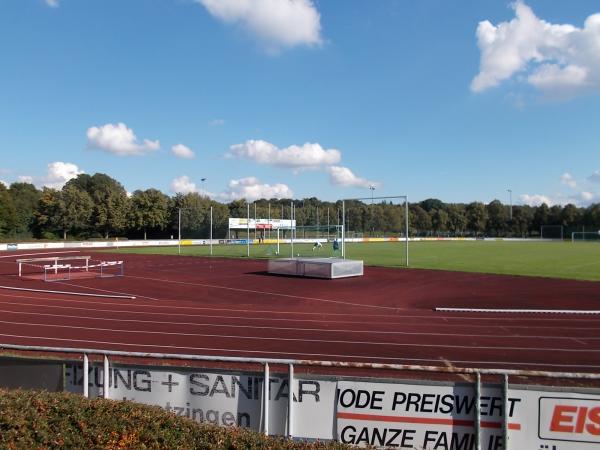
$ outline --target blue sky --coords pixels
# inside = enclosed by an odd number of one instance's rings
[[[222,201],[245,197],[316,197],[327,200],[370,195],[369,186],[375,186],[375,195],[407,194],[412,202],[435,196],[446,202],[508,201],[511,188],[513,203],[575,203],[581,206],[600,201],[600,18],[600,4],[595,0],[509,2],[502,0],[421,1],[387,0],[0,0],[0,179],[6,183],[22,180],[58,188],[77,173],[104,172],[120,181],[128,191],[156,187],[167,193],[199,191]]]

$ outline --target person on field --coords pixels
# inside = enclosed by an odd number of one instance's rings
[[[339,244],[337,239],[338,238],[334,239],[333,244],[333,250],[334,252],[339,250]]]
[[[313,252],[316,248],[318,250],[322,248],[322,243],[317,241],[317,242],[314,243],[312,251],[313,249]]]

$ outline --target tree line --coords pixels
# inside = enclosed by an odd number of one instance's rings
[[[4,240],[31,239],[77,239],[112,238],[145,239],[178,237],[180,209],[182,236],[186,238],[208,238],[210,231],[210,208],[213,212],[213,238],[226,238],[228,233],[228,218],[243,218],[248,214],[247,203],[243,200],[221,203],[196,193],[180,194],[168,196],[156,189],[136,190],[130,197],[118,181],[104,174],[98,173],[92,175],[82,174],[66,183],[61,189],[45,188],[39,190],[32,184],[20,182],[12,183],[8,188],[0,183],[0,238]],[[523,237],[539,236],[543,226],[547,226],[544,237],[559,237],[557,227],[562,226],[564,236],[568,237],[570,231],[600,231],[600,203],[583,208],[572,204],[547,206],[506,205],[495,199],[487,204],[479,202],[464,203],[445,203],[437,199],[427,199],[409,204],[409,236],[458,236]],[[302,199],[262,199],[250,204],[250,218],[291,219],[291,205],[294,201],[299,237],[308,230],[310,236],[320,233],[324,234],[328,224],[331,234],[342,222],[342,203],[322,201],[314,197]],[[386,201],[371,202],[346,201],[346,231],[364,236],[405,235],[405,210],[403,204]]]

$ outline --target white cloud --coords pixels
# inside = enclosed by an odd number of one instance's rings
[[[522,202],[526,205],[533,206],[539,206],[544,203],[550,206],[554,205],[555,201],[549,197],[544,195],[536,194],[531,195],[527,194],[524,194],[519,197]]]
[[[564,173],[561,177],[560,179],[561,183],[568,186],[572,188],[576,188],[577,184],[576,180],[572,177],[572,175],[568,173]]]
[[[47,187],[55,189],[61,189],[66,182],[86,172],[82,170],[75,164],[67,162],[56,161],[48,164],[46,174],[40,177],[36,177],[27,175],[20,175],[17,179],[18,182],[34,184],[39,188],[43,187]]]
[[[516,79],[526,82],[550,96],[564,97],[590,90],[600,90],[600,14],[589,15],[582,29],[569,24],[552,24],[538,18],[529,6],[519,0],[512,5],[517,16],[509,22],[502,22],[496,26],[486,20],[479,23],[477,30],[478,45],[481,52],[480,73],[472,80],[471,89],[475,92],[480,92],[498,85],[518,74],[526,75]]]
[[[59,0],[45,0],[45,2],[48,6],[56,8],[59,6]]]
[[[582,191],[580,194],[582,200],[588,202],[589,202],[595,199],[596,195],[595,193],[586,191]]]
[[[32,176],[24,175],[20,175],[22,176],[18,176],[18,182],[34,184],[34,179]]]
[[[223,119],[213,119],[215,120],[211,120],[209,123],[210,126],[221,126],[225,124],[225,120]]]
[[[186,194],[196,192],[200,192],[196,184],[190,180],[188,176],[184,175],[172,180],[171,185],[171,191],[175,193],[179,193]]]
[[[520,200],[524,204],[532,206],[538,206],[545,202],[548,206],[572,204],[582,207],[598,201],[600,198],[596,193],[588,191],[582,191],[569,195],[558,194],[554,196],[550,196],[537,194],[530,195],[526,194],[520,196]]]
[[[600,183],[600,171],[595,171],[594,173],[590,175],[587,179],[592,182],[596,183]]]
[[[261,164],[298,169],[317,168],[338,163],[341,159],[341,151],[334,149],[323,149],[321,145],[317,143],[306,143],[302,146],[294,145],[281,149],[274,145],[266,141],[260,140],[249,140],[244,143],[232,145],[229,152],[226,156],[234,158],[239,158],[248,159]]]
[[[95,148],[121,156],[134,155],[143,155],[158,150],[160,145],[158,140],[153,141],[146,139],[141,144],[137,142],[137,138],[132,129],[128,128],[124,123],[112,124],[108,123],[100,127],[90,127],[87,131],[88,147]]]
[[[0,184],[4,185],[7,189],[9,186],[9,184],[3,180],[0,179]]]
[[[287,185],[279,183],[272,185],[260,183],[260,180],[255,177],[247,177],[242,179],[232,180],[229,183],[229,191],[220,194],[220,197],[228,201],[240,199],[245,199],[249,201],[252,201],[264,198],[268,199],[273,198],[293,198],[293,193]]]
[[[334,185],[345,187],[355,187],[368,188],[371,186],[379,187],[380,183],[361,178],[355,175],[350,169],[346,167],[336,166],[332,166],[327,169],[329,173],[330,177],[330,182]]]
[[[171,149],[171,153],[176,156],[180,158],[187,159],[191,159],[195,158],[195,153],[188,147],[182,144],[176,144],[178,145],[174,145]]]
[[[226,23],[238,24],[259,38],[266,46],[268,51],[276,51],[282,48],[289,48],[300,45],[316,46],[322,43],[321,33],[320,14],[311,0],[195,0],[206,8],[211,15]]]
[[[85,172],[78,168],[78,166],[72,163],[57,161],[49,164],[46,176],[41,180],[43,185],[51,188],[60,189],[63,187],[66,182]]]

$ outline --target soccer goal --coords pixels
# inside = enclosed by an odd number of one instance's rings
[[[409,222],[408,199],[406,195],[368,197],[342,200],[342,220],[341,257],[345,259],[355,254],[365,254],[367,249],[363,244],[378,243],[378,251],[382,253],[390,253],[391,258],[396,260],[402,265],[409,266]],[[403,251],[399,251],[399,246],[403,246]]]
[[[592,232],[572,232],[571,234],[571,238],[572,242],[581,242],[586,241],[584,242],[593,241],[600,241],[600,230]]]
[[[564,240],[564,227],[561,225],[542,225],[540,228],[540,239],[545,239]]]

